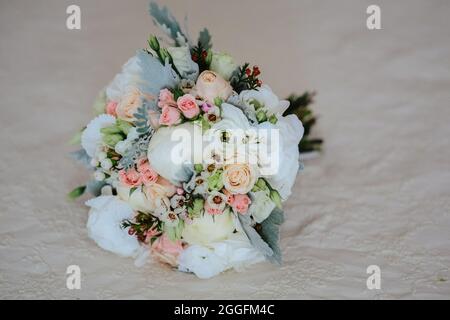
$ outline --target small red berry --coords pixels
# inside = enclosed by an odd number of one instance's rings
[[[257,85],[260,87],[262,85],[262,81],[261,80],[257,80]]]
[[[249,76],[251,75],[251,71],[248,67],[245,71],[246,75]]]
[[[207,51],[203,50],[201,56],[202,54],[202,58],[205,59],[206,58],[208,54]]]
[[[253,69],[253,74],[255,77],[259,75],[261,73],[259,68],[258,66],[254,66]]]
[[[129,236],[130,235],[134,235],[135,231],[134,228],[130,227],[128,231]]]
[[[195,62],[197,62],[198,58],[197,54],[193,54],[192,56],[192,60]]]

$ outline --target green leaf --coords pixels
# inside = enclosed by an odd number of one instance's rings
[[[280,229],[281,224],[284,222],[284,215],[283,211],[276,207],[269,216],[259,225],[258,232],[261,237],[270,247],[273,251],[273,255],[269,257],[269,260],[280,265],[282,261],[281,255],[281,251],[279,247]]]
[[[85,185],[77,187],[74,189],[69,193],[68,194],[69,199],[73,200],[79,197],[84,194],[85,190],[86,190],[86,186]]]
[[[137,189],[137,187],[132,187],[129,192],[129,196],[131,196],[133,192],[135,192]]]
[[[79,131],[69,140],[69,144],[72,145],[77,145],[81,144],[81,137],[84,130],[84,129]]]
[[[198,46],[206,50],[210,49],[212,48],[211,37],[211,36],[207,28],[205,28],[199,33]]]

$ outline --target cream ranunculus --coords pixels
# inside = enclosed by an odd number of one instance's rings
[[[229,210],[219,215],[212,216],[206,213],[199,217],[194,219],[191,224],[186,224],[183,230],[182,236],[185,241],[190,245],[196,244],[201,245],[208,245],[214,242],[225,240],[232,234],[235,229],[235,226],[233,216]]]
[[[134,114],[136,113],[138,108],[142,105],[143,96],[139,89],[133,87],[129,87],[125,95],[121,99],[117,106],[116,111],[117,117],[125,121],[131,122],[135,120]]]
[[[204,99],[208,102],[213,103],[215,98],[220,98],[225,102],[231,95],[233,90],[231,86],[228,81],[227,81],[218,74],[212,71],[206,70],[201,73],[198,78],[195,86],[194,91],[197,95]]]
[[[188,46],[183,46],[181,47],[168,47],[167,49],[173,60],[174,65],[180,73],[182,78],[187,79],[194,80],[198,77],[199,69],[198,64],[192,61],[190,51]]]
[[[222,175],[223,179],[223,183],[226,190],[233,194],[245,194],[249,192],[253,187],[256,181],[257,177],[257,170],[255,167],[248,164],[231,164],[226,166],[224,170]]]
[[[232,74],[236,69],[237,68],[237,64],[236,64],[231,56],[225,53],[214,52],[212,56],[211,64],[210,65],[210,69],[215,72],[222,76],[225,80],[229,80]]]

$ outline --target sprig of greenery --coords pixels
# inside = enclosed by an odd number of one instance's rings
[[[301,95],[291,94],[287,99],[290,103],[289,108],[284,112],[283,116],[287,115],[292,114],[296,115],[302,123],[304,128],[304,135],[299,145],[299,151],[302,152],[320,151],[323,140],[319,138],[311,138],[310,135],[312,127],[316,124],[317,119],[312,110],[310,106],[314,101],[315,92],[309,92],[307,91]]]
[[[255,66],[251,69],[249,68],[250,64],[246,63],[236,70],[231,77],[230,83],[234,90],[238,93],[244,90],[251,90],[256,89],[262,85],[262,82],[258,78],[261,72],[260,73],[259,67]]]
[[[152,35],[150,35],[148,40],[148,44],[151,49],[156,53],[158,60],[162,63],[160,64],[165,65],[167,60],[168,61],[174,71],[181,77],[180,73],[177,69],[173,61],[173,59],[168,50],[160,45],[159,41],[156,36]],[[150,51],[147,52],[151,53]]]

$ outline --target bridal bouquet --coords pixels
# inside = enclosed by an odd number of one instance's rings
[[[93,170],[93,179],[87,185],[76,188],[70,195],[75,198],[86,190],[96,196],[85,203],[90,209],[87,227],[89,235],[101,248],[126,257],[134,257],[140,266],[151,258],[183,271],[193,273],[200,278],[209,278],[231,268],[239,271],[264,260],[281,264],[281,253],[278,245],[280,224],[284,221],[282,204],[290,195],[299,167],[299,143],[305,130],[296,114],[285,115],[289,105],[289,100],[281,100],[259,78],[261,71],[257,66],[237,65],[230,55],[211,50],[211,37],[206,29],[201,32],[198,40],[194,45],[167,10],[151,3],[150,12],[156,24],[164,30],[172,41],[171,46],[164,46],[156,36],[150,36],[147,48],[140,50],[123,66],[122,70],[100,94],[93,107],[97,115],[79,134],[82,149],[73,154]]]

